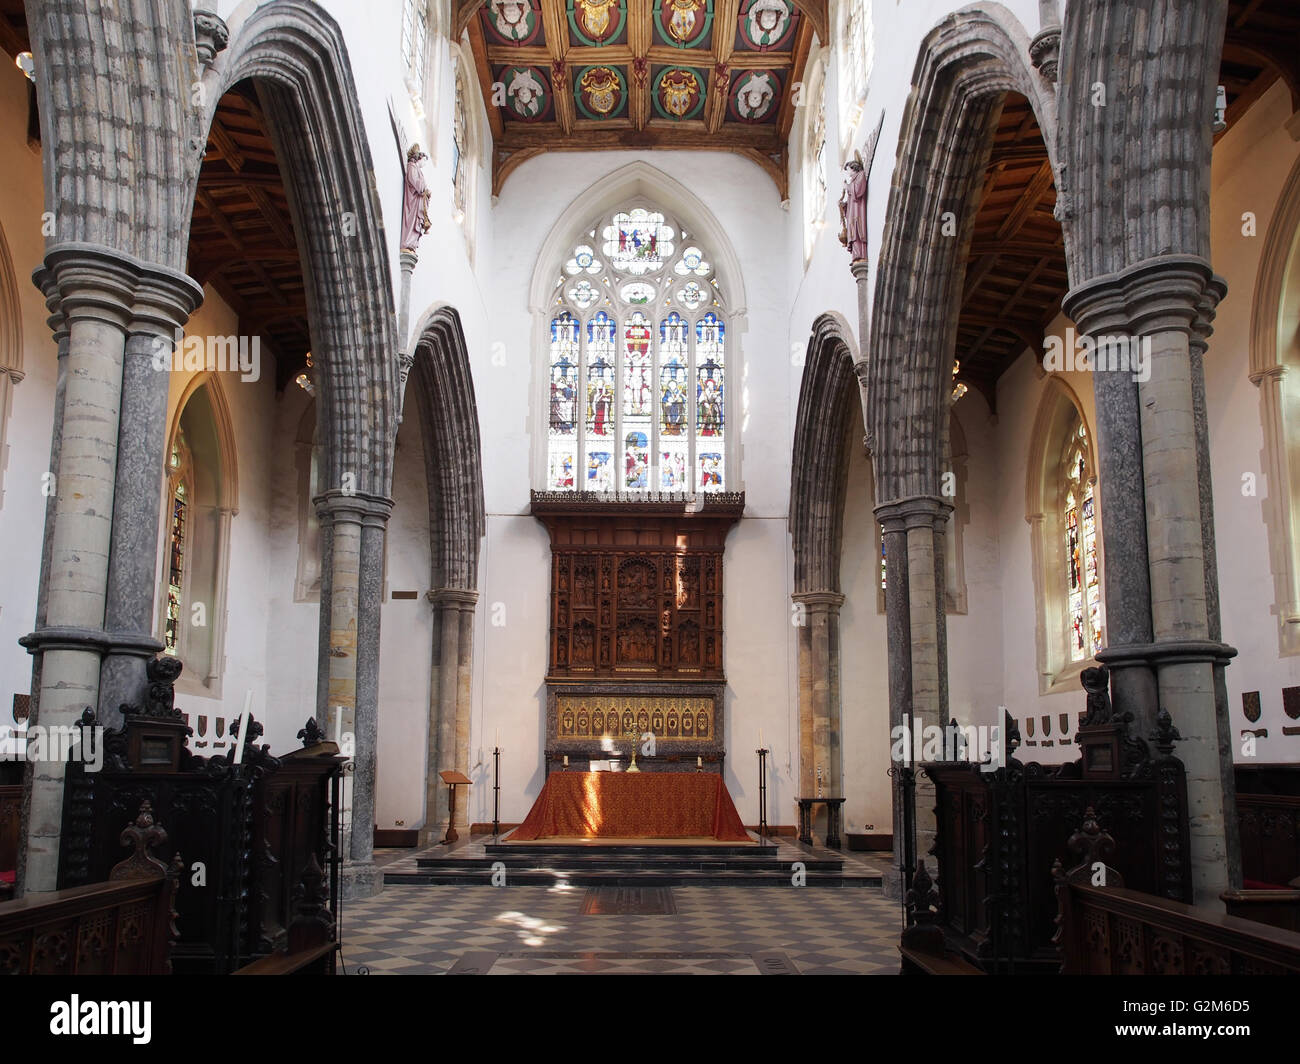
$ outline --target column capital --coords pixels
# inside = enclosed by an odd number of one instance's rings
[[[425,597],[435,608],[452,605],[471,610],[476,606],[479,596],[477,591],[471,590],[444,587],[428,591]]]
[[[866,282],[869,279],[870,267],[869,259],[861,258],[851,260],[850,265],[850,270],[858,283]]]
[[[1279,382],[1284,379],[1288,368],[1283,364],[1277,364],[1260,371],[1250,374],[1249,379],[1257,388],[1266,380],[1272,382]]]
[[[811,590],[792,593],[791,600],[796,603],[800,603],[812,609],[823,610],[830,614],[837,614],[847,598],[841,593],[828,590]]]
[[[394,505],[393,499],[361,492],[348,493],[335,489],[316,496],[313,500],[321,525],[347,522],[374,527],[385,527]]]
[[[903,531],[921,527],[941,527],[954,507],[952,503],[938,496],[913,496],[883,503],[874,508],[874,513],[885,532]]]
[[[43,266],[33,272],[33,282],[40,288],[52,313],[48,321],[57,341],[73,320],[98,320],[128,331],[151,332],[169,336],[186,321],[203,299],[203,288],[186,274],[160,265],[145,263],[129,255],[100,245],[67,243],[47,251]]]
[[[1208,262],[1197,256],[1169,255],[1150,258],[1116,273],[1099,276],[1072,288],[1063,299],[1062,309],[1082,333],[1093,335],[1110,331],[1139,335],[1165,331],[1183,331],[1191,334],[1204,312],[1207,297],[1216,304],[1226,290],[1226,284],[1214,274]]]

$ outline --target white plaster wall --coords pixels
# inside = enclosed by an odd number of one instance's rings
[[[1259,390],[1249,381],[1249,337],[1260,255],[1282,186],[1300,153],[1300,147],[1282,127],[1292,110],[1284,85],[1277,83],[1222,139],[1214,151],[1211,202],[1213,268],[1228,280],[1228,292],[1218,310],[1205,365],[1223,638],[1240,652],[1226,670],[1230,727],[1237,761],[1249,761],[1240,744],[1241,729],[1268,728],[1268,737],[1257,740],[1255,761],[1287,762],[1300,760],[1300,736],[1283,737],[1281,727],[1297,724],[1282,713],[1281,688],[1300,684],[1300,656],[1279,657],[1276,618],[1270,611],[1275,598],[1262,505],[1271,488],[1265,480]],[[1242,692],[1260,691],[1262,715],[1257,725],[1248,723],[1242,712]],[[1243,236],[1243,213],[1255,212],[1258,236]],[[1243,475],[1254,473],[1258,484],[1256,496],[1243,495]]]
[[[46,320],[47,313],[40,293],[29,279],[44,255],[42,175],[39,155],[27,147],[27,80],[11,62],[0,62],[0,138],[5,160],[4,193],[0,197],[0,225],[9,248],[18,295],[25,379],[13,387],[6,430],[7,446],[0,454],[0,595],[0,727],[12,723],[13,694],[29,694],[31,689],[31,658],[16,641],[34,628],[46,502],[42,476],[48,473],[58,355]]]
[[[433,608],[425,597],[430,577],[430,554],[428,494],[419,403],[408,404],[399,433],[394,475],[394,508],[388,525],[387,582],[381,620],[381,662],[378,743],[379,779],[376,790],[376,824],[382,828],[416,828],[424,819],[424,782],[428,737],[428,717],[432,658]],[[396,591],[417,591],[416,600],[392,598]],[[455,767],[449,762],[441,768]]]

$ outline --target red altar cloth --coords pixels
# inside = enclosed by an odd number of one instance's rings
[[[721,841],[752,842],[719,775],[706,773],[646,772],[552,772],[523,824],[511,834],[510,840],[536,840],[547,836],[655,838],[711,837]]]

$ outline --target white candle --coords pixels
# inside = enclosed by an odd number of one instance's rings
[[[564,754],[563,759],[563,764],[565,768],[569,767],[569,756]]]
[[[759,745],[760,749],[764,749],[763,732],[760,726],[759,733]]]
[[[499,749],[499,728],[494,730],[494,748]]]
[[[246,698],[236,742],[233,764],[237,765],[241,764],[251,712],[251,706],[253,698],[253,692],[250,688],[246,694]]]

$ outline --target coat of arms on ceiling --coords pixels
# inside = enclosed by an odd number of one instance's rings
[[[612,40],[621,34],[626,23],[627,13],[625,0],[567,0],[567,15],[570,27],[577,39],[588,46],[599,46]]]
[[[593,66],[582,69],[577,78],[577,101],[579,108],[587,118],[604,119],[616,114],[623,108],[627,96],[625,81],[618,69],[610,66]]]
[[[743,121],[757,123],[774,115],[781,88],[779,77],[773,70],[751,70],[736,78],[730,101],[733,116]]]
[[[740,37],[749,48],[763,50],[779,48],[785,45],[793,32],[795,22],[793,5],[786,0],[743,0],[738,17]]]
[[[544,119],[551,112],[551,97],[547,87],[545,74],[539,68],[524,66],[506,68],[498,80],[503,85],[510,114],[525,121]]]
[[[656,108],[662,117],[676,119],[695,118],[702,109],[704,101],[703,79],[695,71],[681,68],[667,68],[659,76],[656,83],[654,99]]]
[[[711,25],[713,17],[713,0],[654,0],[654,18],[661,40],[672,46],[683,48],[702,43]]]
[[[502,43],[522,45],[532,43],[539,34],[541,27],[539,0],[489,0],[483,12],[484,20],[492,35]]]

